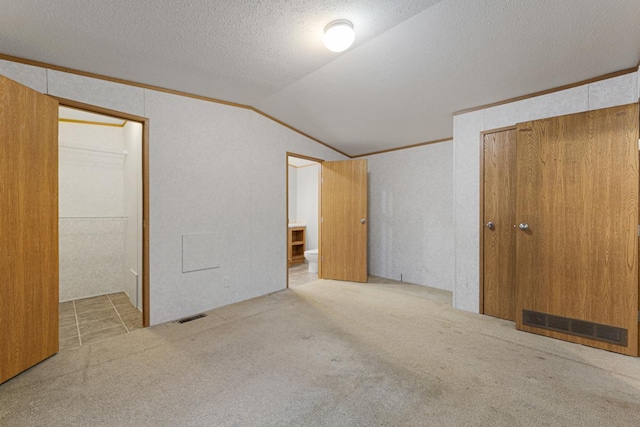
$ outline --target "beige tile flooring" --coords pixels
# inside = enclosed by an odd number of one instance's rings
[[[127,333],[142,327],[142,313],[132,305],[124,292],[111,294],[65,302],[59,304],[59,336],[60,350],[86,345],[110,337]]]

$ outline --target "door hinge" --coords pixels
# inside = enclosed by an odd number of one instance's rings
[[[640,311],[638,311],[638,322],[640,322]]]
[[[638,141],[638,148],[640,151],[640,138]]]
[[[323,217],[321,217],[320,222],[323,223]],[[640,234],[640,224],[639,226],[639,236]]]
[[[640,238],[640,225],[638,225],[638,235]]]

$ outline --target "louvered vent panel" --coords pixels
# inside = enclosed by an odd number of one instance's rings
[[[622,336],[624,330],[622,329],[604,325],[598,325],[596,331],[597,337],[608,342],[618,342],[623,340],[626,341],[626,332],[624,339]]]
[[[552,329],[566,332],[570,330],[570,323],[569,319],[557,316],[548,315],[547,320],[547,325]]]
[[[544,327],[546,324],[546,315],[542,313],[535,312],[526,310],[523,310],[523,323],[530,326],[537,326]]]
[[[571,332],[576,335],[582,335],[584,336],[593,337],[595,333],[595,324],[583,321],[573,320],[571,323]]]
[[[528,326],[560,332],[567,334],[600,341],[623,346],[627,346],[627,337],[628,333],[627,329],[606,325],[558,316],[527,310],[523,310],[522,314],[523,324]]]

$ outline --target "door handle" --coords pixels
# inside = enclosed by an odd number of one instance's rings
[[[520,223],[518,227],[519,229],[524,231],[529,229],[529,225],[526,223]]]
[[[362,218],[360,221],[360,223],[364,225],[367,221],[365,218]]]
[[[488,229],[493,230],[495,229],[495,224],[491,221],[487,223],[486,226]]]

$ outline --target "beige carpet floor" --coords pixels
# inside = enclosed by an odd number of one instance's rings
[[[0,426],[636,426],[640,425],[640,360],[517,331],[509,322],[452,309],[444,292],[408,284],[357,284],[322,280],[209,312],[208,317],[183,324],[167,323],[62,352],[0,386]]]

